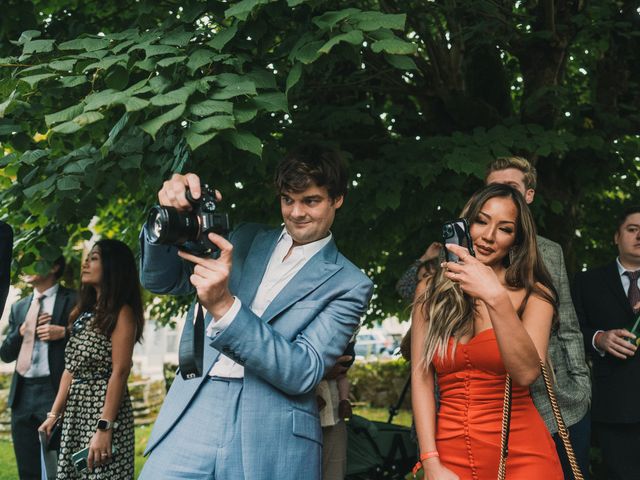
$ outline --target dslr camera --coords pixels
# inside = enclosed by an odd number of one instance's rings
[[[190,191],[186,190],[186,197],[192,206],[192,211],[182,212],[172,207],[154,206],[150,211],[146,223],[149,241],[153,244],[174,245],[189,253],[200,256],[206,256],[216,251],[217,247],[208,239],[208,234],[212,232],[221,235],[226,235],[229,231],[229,222],[227,213],[216,213],[215,191],[206,184],[202,186],[201,196],[197,200],[192,197]]]

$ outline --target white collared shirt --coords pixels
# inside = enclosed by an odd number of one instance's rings
[[[24,377],[29,378],[45,377],[50,375],[48,359],[48,342],[40,340],[36,334],[33,348],[32,357],[32,362],[29,370],[25,373]],[[38,301],[41,296],[46,295],[42,302],[40,310],[40,314],[53,314],[54,307],[57,294],[59,287],[58,283],[41,293],[34,289],[31,305],[33,302]]]
[[[623,274],[628,271],[621,263],[619,257],[617,257],[616,260],[617,265],[624,292],[625,292],[626,295],[628,291],[630,286],[630,279],[627,275]],[[637,281],[639,286],[640,286],[640,278],[639,278],[635,281]]]
[[[293,240],[285,227],[279,237],[253,301],[250,307],[253,313],[260,317],[276,297],[309,260],[331,241],[332,233],[322,239],[306,244],[293,247]],[[209,375],[230,378],[243,378],[245,368],[222,354],[210,370]],[[241,307],[241,301],[236,297],[234,303],[228,312],[218,320],[212,320],[207,327],[207,333],[208,337],[214,337],[226,328],[235,318]],[[284,257],[291,250],[287,258]]]

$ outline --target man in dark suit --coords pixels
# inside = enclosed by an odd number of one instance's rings
[[[32,275],[24,278],[33,288],[33,293],[12,305],[7,335],[0,349],[0,358],[6,362],[16,361],[16,369],[13,378],[8,400],[8,404],[12,411],[12,435],[19,474],[22,480],[33,479],[40,480],[41,474],[39,444],[37,429],[49,414],[56,414],[49,411],[55,398],[64,368],[64,352],[69,314],[75,303],[76,297],[74,291],[61,286],[57,283],[64,272],[65,262],[61,256],[46,275]]]
[[[619,254],[617,259],[603,266],[577,274],[573,292],[575,305],[583,334],[585,345],[593,361],[593,391],[592,410],[593,426],[601,445],[608,480],[626,480],[637,479],[640,465],[637,449],[640,444],[640,357],[637,353],[637,336],[632,331],[640,310],[640,290],[638,286],[640,270],[640,205],[626,209],[620,218],[614,238]]]
[[[1,221],[0,222],[0,315],[2,315],[9,289],[10,283],[10,276],[11,260],[13,241],[13,233],[11,227],[7,224]]]

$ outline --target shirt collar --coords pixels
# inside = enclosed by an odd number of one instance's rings
[[[41,293],[34,289],[33,294],[35,299],[37,299],[43,296],[50,297],[54,296],[57,292],[59,288],[59,284],[57,283],[51,287],[43,292]]]
[[[616,263],[618,268],[619,274],[621,277],[625,275],[623,274],[628,271],[631,272],[635,271],[634,270],[630,270],[625,268],[621,263],[619,257],[616,257]]]
[[[294,247],[294,249],[300,249],[305,259],[309,259],[317,253],[332,240],[332,234],[330,231],[327,236],[321,239],[302,245]],[[290,245],[293,243],[293,239],[284,227],[278,239],[278,243],[285,241]]]

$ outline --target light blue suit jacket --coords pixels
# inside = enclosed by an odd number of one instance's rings
[[[320,461],[322,437],[314,389],[342,353],[366,309],[372,293],[372,282],[339,252],[333,240],[307,262],[270,304],[261,317],[257,317],[250,308],[281,231],[254,224],[244,224],[231,234],[230,241],[234,246],[232,271],[229,283],[230,291],[242,301],[242,308],[231,324],[215,338],[205,337],[204,371],[208,372],[221,352],[245,367],[241,408],[242,459],[245,476],[254,480],[293,479],[306,478],[312,480],[321,479]],[[148,245],[142,232],[141,283],[154,293],[184,294],[194,290],[189,282],[190,266],[179,258],[174,247]],[[168,393],[148,443],[146,453],[151,452],[179,419],[202,384],[203,378],[184,380],[178,374]],[[193,305],[185,321],[192,321]],[[175,447],[188,448],[188,438],[185,443]]]

